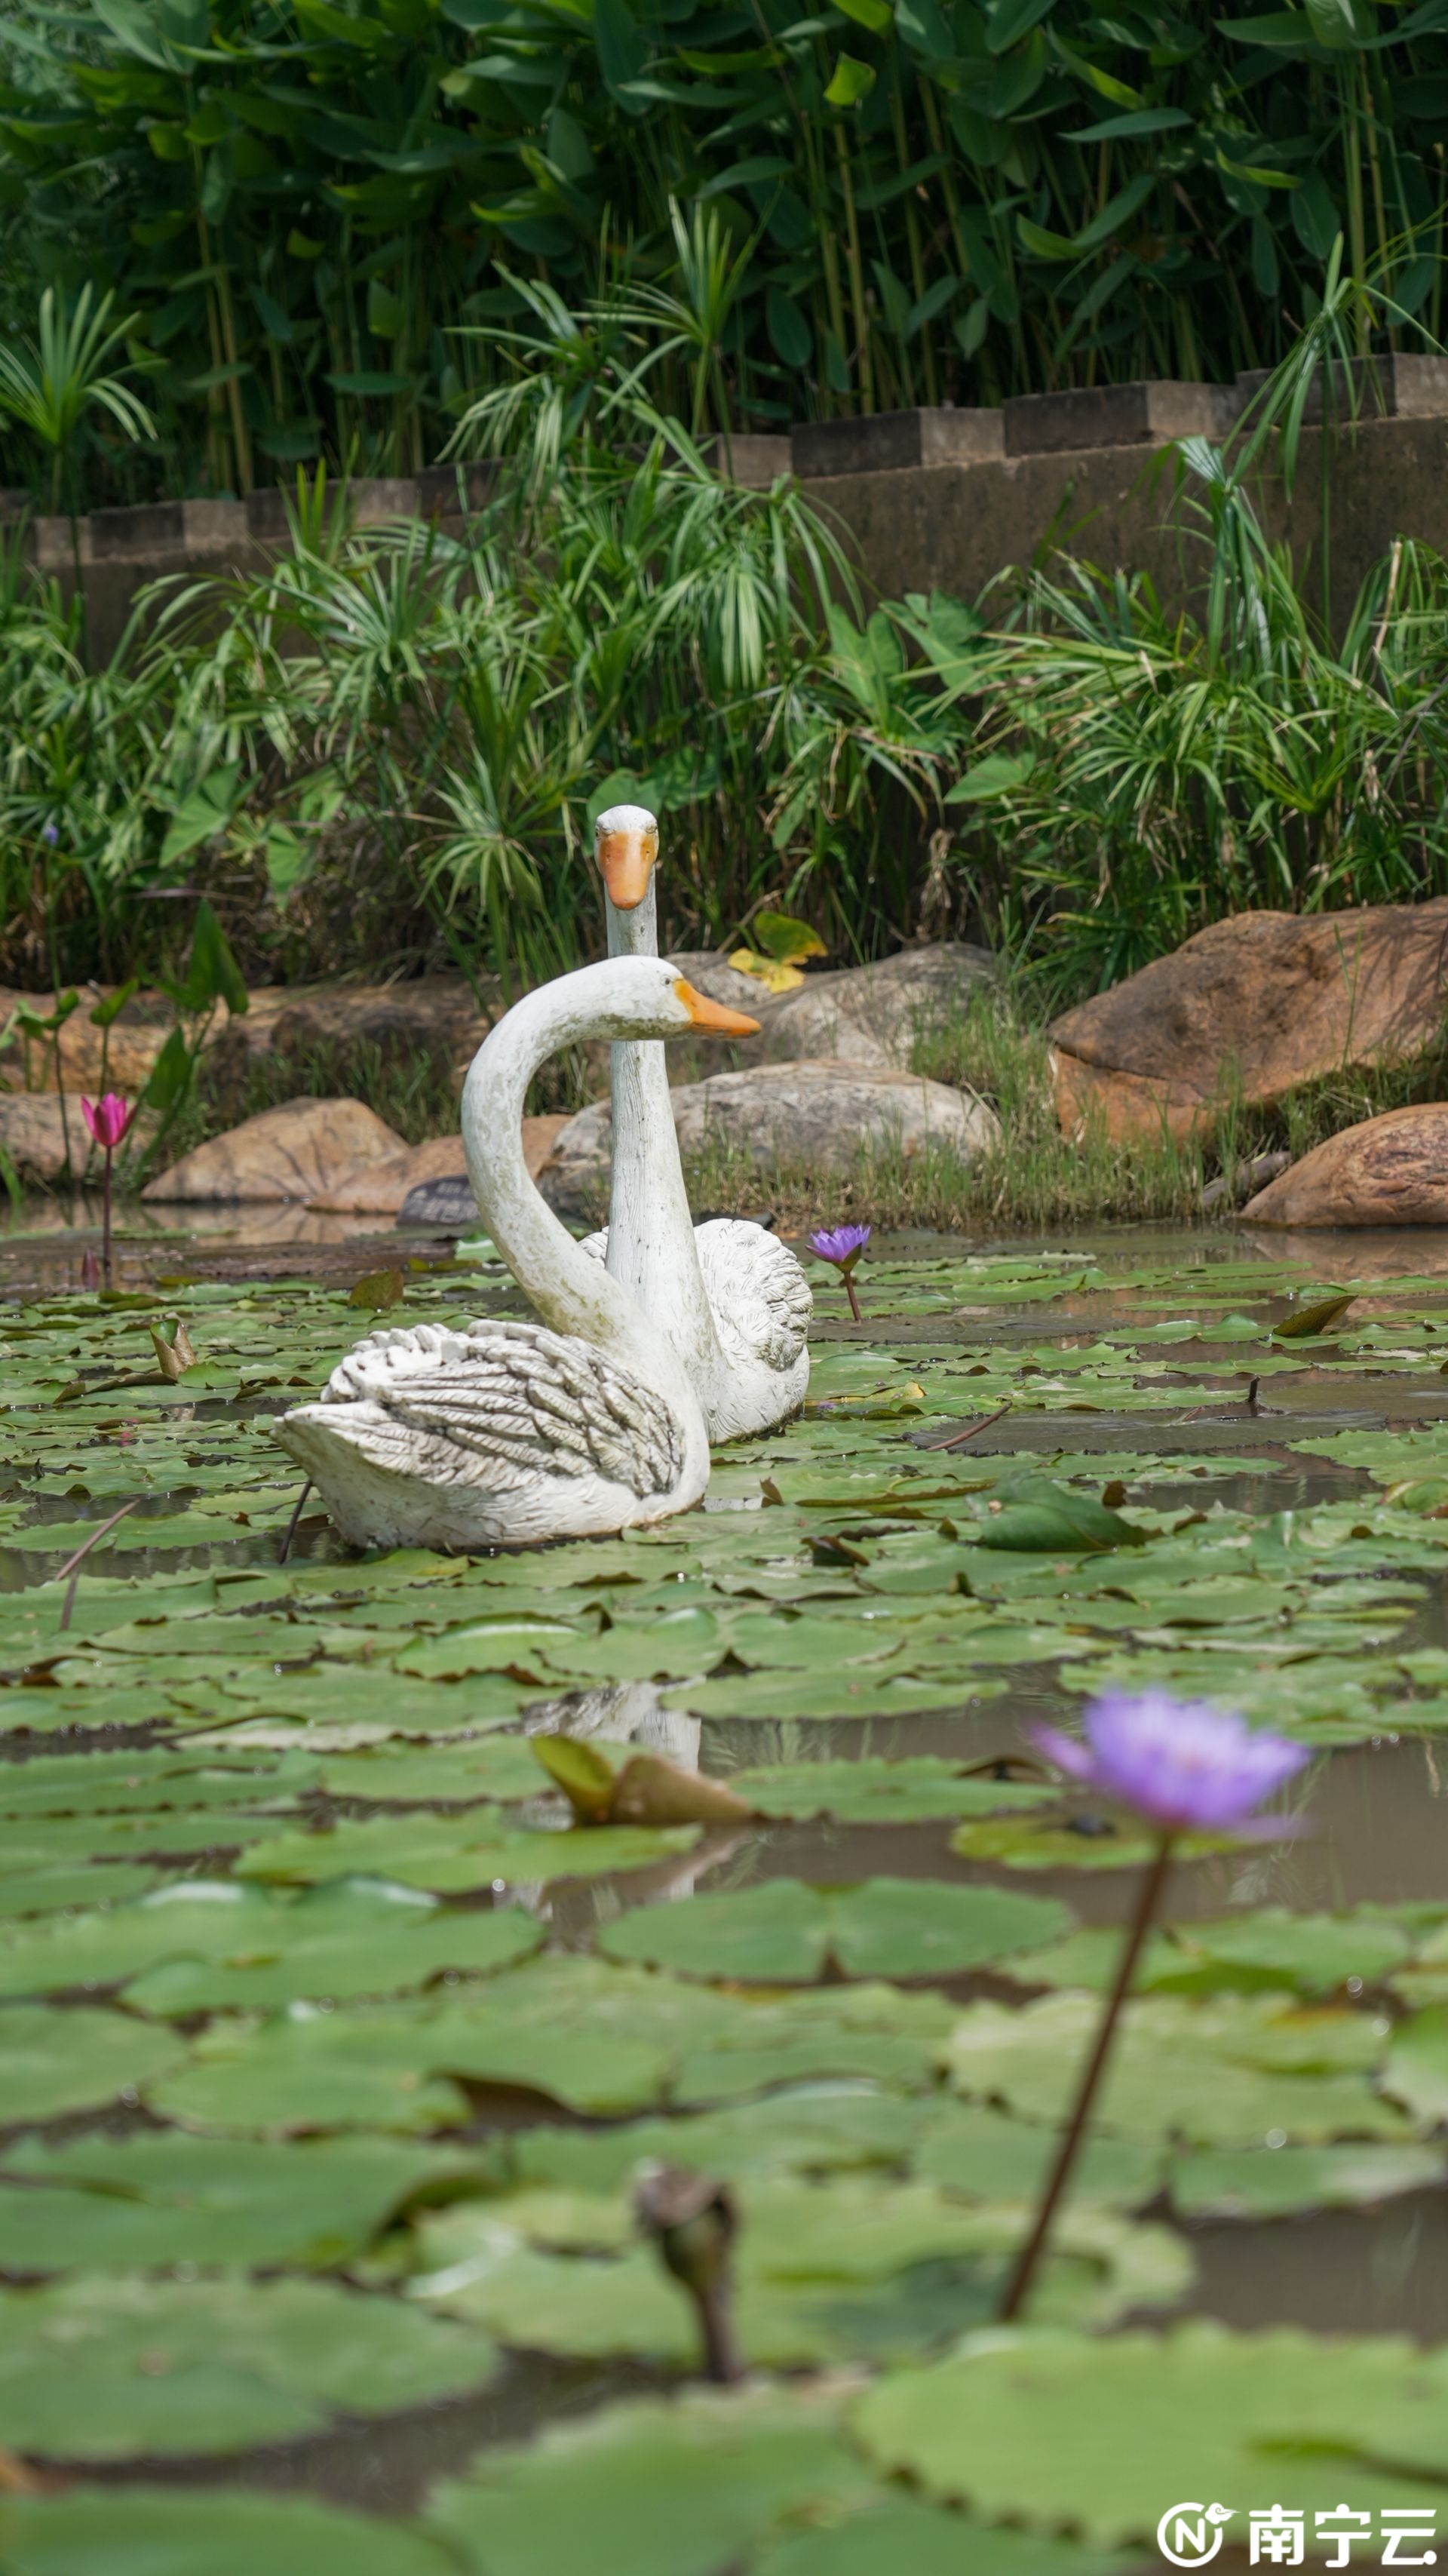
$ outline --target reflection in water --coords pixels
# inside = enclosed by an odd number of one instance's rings
[[[666,1708],[655,1684],[638,1680],[571,1694],[532,1705],[524,1717],[524,1731],[529,1734],[558,1734],[628,1744],[639,1750],[659,1754],[684,1768],[698,1770],[701,1721],[685,1712]]]

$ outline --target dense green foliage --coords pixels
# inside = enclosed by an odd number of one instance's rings
[[[0,973],[31,985],[152,970],[190,916],[184,891],[209,890],[250,979],[447,959],[510,990],[576,962],[598,944],[598,895],[587,853],[593,815],[622,795],[647,801],[665,819],[664,922],[674,948],[720,945],[768,903],[811,919],[841,962],[951,930],[984,934],[1030,968],[1047,1003],[1113,980],[1231,908],[1410,899],[1448,884],[1448,566],[1405,540],[1370,574],[1341,642],[1332,642],[1252,511],[1249,472],[1270,434],[1290,466],[1304,397],[1341,356],[1362,301],[1332,274],[1327,300],[1231,461],[1198,440],[1176,453],[1180,520],[1200,568],[1191,610],[1169,613],[1149,587],[1066,558],[999,583],[973,606],[938,595],[866,604],[830,527],[787,479],[756,493],[715,476],[685,426],[654,408],[619,337],[537,289],[528,370],[488,400],[489,430],[505,456],[493,498],[455,538],[415,521],[353,530],[322,476],[300,484],[289,549],[267,574],[231,584],[166,585],[144,602],[107,668],[87,668],[75,616],[12,555],[0,604],[0,657],[12,727],[0,782]],[[336,950],[339,911],[353,926],[347,956]]]
[[[989,0],[846,0],[803,20],[780,0],[261,0],[92,0],[63,13],[17,0],[1,22],[8,328],[32,331],[40,285],[112,287],[150,382],[160,444],[137,452],[98,415],[88,424],[90,496],[252,487],[304,458],[407,471],[440,451],[470,398],[507,376],[506,330],[526,319],[525,284],[546,283],[669,345],[664,398],[699,426],[779,426],[798,416],[939,400],[985,402],[1051,385],[1147,375],[1221,378],[1276,360],[1314,306],[1337,234],[1359,279],[1380,261],[1400,307],[1438,327],[1443,144],[1448,135],[1448,13],[1443,0],[1327,0],[1224,19],[1159,0]],[[8,439],[11,477],[39,481],[42,456],[22,426]]]

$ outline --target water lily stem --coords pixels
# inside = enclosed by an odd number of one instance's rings
[[[858,1324],[863,1321],[862,1315],[852,1275],[846,1268],[841,1274],[848,1298],[853,1319]]]
[[[278,1563],[283,1565],[287,1562],[304,1507],[312,1488],[312,1480],[308,1479],[302,1487],[291,1515],[279,1549]]]
[[[83,1544],[65,1562],[51,1579],[58,1581],[70,1577],[59,1626],[62,1632],[69,1628],[82,1563],[94,1547],[124,1517],[137,1507],[139,1495],[123,1504],[96,1528]]]
[[[113,1288],[112,1215],[112,1173],[113,1147],[106,1145],[103,1178],[103,1239],[102,1276],[104,1289],[108,1294]]]
[[[1171,1830],[1162,1835],[1151,1863],[1143,1875],[1136,1910],[1130,1924],[1098,2030],[1035,2222],[1011,2277],[1000,2310],[1001,2322],[1011,2322],[1021,2314],[1046,2249],[1058,2207],[1066,2193],[1077,2156],[1085,2137],[1093,2104],[1107,2065],[1119,2017],[1129,1993],[1139,1958],[1165,1883],[1175,1838]]]

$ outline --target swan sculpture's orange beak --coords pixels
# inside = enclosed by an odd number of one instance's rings
[[[701,994],[684,979],[679,977],[675,985],[676,994],[688,1011],[691,1023],[696,1028],[717,1034],[743,1037],[757,1034],[761,1024],[755,1019],[730,1009]]]
[[[629,911],[641,904],[647,894],[651,872],[658,856],[658,834],[656,828],[598,832],[594,849],[609,899],[616,910]]]

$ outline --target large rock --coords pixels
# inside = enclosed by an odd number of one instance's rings
[[[670,1079],[677,1083],[703,1078],[719,1071],[762,1063],[827,1059],[908,1072],[916,1042],[963,1012],[973,987],[994,978],[995,964],[988,951],[959,942],[907,947],[888,959],[859,968],[807,975],[801,985],[777,996],[712,952],[674,952],[674,960],[694,984],[712,998],[754,1016],[762,1023],[758,1038],[737,1041],[685,1040],[669,1044]]]
[[[848,1169],[862,1147],[896,1146],[908,1156],[939,1146],[967,1164],[999,1142],[1000,1127],[993,1111],[974,1095],[900,1071],[827,1060],[750,1067],[673,1089],[671,1099],[680,1147],[690,1154],[713,1142],[767,1169],[780,1160],[823,1173]],[[564,1212],[575,1212],[607,1182],[611,1158],[611,1108],[600,1100],[566,1124],[539,1178],[546,1195]]]
[[[405,1154],[404,1140],[369,1110],[353,1100],[299,1098],[247,1120],[233,1130],[197,1148],[148,1184],[142,1198],[151,1202],[314,1203],[370,1165]]]
[[[224,1045],[249,1059],[263,1054],[297,1056],[324,1049],[372,1048],[383,1058],[408,1062],[425,1055],[458,1086],[502,1006],[494,994],[481,1007],[463,977],[438,975],[382,986],[344,984],[310,987],[261,987],[251,994],[246,1015],[229,1023]]]
[[[433,1138],[383,1159],[369,1161],[338,1184],[307,1202],[317,1211],[352,1214],[371,1213],[395,1216],[412,1190],[454,1177],[466,1183],[465,1159],[460,1137]]]
[[[1340,1132],[1319,1145],[1258,1193],[1243,1210],[1244,1221],[1273,1226],[1320,1227],[1448,1226],[1448,1103],[1441,1102],[1394,1110]]]
[[[1055,1023],[1057,1105],[1064,1132],[1075,1135],[1094,1119],[1115,1139],[1206,1130],[1224,1096],[1251,1106],[1269,1105],[1299,1083],[1347,1068],[1404,1061],[1423,1051],[1441,1032],[1448,989],[1448,897],[1420,904],[1305,917],[1275,912],[1246,913],[1212,925],[1123,983],[1070,1011]]]
[[[325,1212],[386,1214],[408,1223],[452,1225],[468,1231],[479,1222],[460,1136],[430,1139],[386,1160],[372,1163],[338,1187],[310,1202],[314,1209]],[[525,1167],[533,1177],[546,1160],[560,1131],[570,1122],[566,1113],[523,1118],[521,1124]]]
[[[59,1032],[59,1045],[45,1037],[27,1037],[15,1023],[20,1011],[45,1019],[54,1013],[54,995],[0,987],[0,1084],[15,1092],[96,1094],[106,1088],[133,1098],[144,1085],[177,1018],[173,1004],[162,994],[141,992],[131,996],[107,1035],[93,1023],[89,1013],[115,989],[89,984],[80,988],[78,1004]]]

